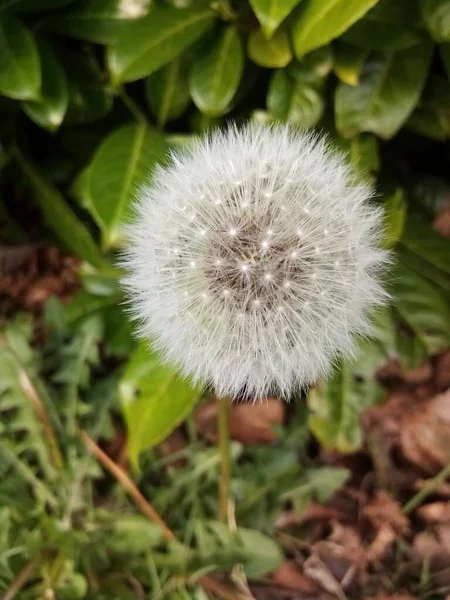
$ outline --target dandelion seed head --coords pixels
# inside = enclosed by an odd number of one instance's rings
[[[338,357],[352,352],[354,335],[369,332],[368,310],[386,300],[379,279],[387,254],[378,249],[381,232],[381,212],[371,203],[372,189],[354,181],[346,162],[317,135],[294,131],[286,126],[249,125],[211,134],[177,155],[171,163],[155,172],[152,182],[141,189],[135,222],[129,226],[129,240],[123,261],[128,273],[124,281],[134,314],[140,325],[139,334],[151,340],[167,359],[193,380],[211,383],[219,394],[260,398],[272,392],[288,397],[295,389],[309,385],[328,373]]]

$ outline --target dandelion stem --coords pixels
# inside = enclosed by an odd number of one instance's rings
[[[229,424],[229,401],[228,397],[224,396],[218,399],[218,436],[220,460],[219,497],[220,496],[219,511],[221,520],[226,522],[228,518],[229,503],[230,495],[230,447]]]

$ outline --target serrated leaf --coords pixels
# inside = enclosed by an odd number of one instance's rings
[[[114,46],[109,50],[108,59],[108,65],[112,78],[116,83],[132,81],[149,75],[178,56],[185,49],[192,44],[210,28],[214,21],[214,12],[202,2],[191,7],[179,9],[168,6],[158,6],[152,9],[147,16],[132,22],[120,33]]]
[[[299,14],[292,28],[293,45],[296,56],[300,58],[312,50],[326,44],[340,35],[359,19],[372,7],[376,4],[377,0],[307,0]]]
[[[55,234],[74,254],[96,266],[103,267],[108,265],[87,229],[73,212],[60,192],[51,182],[41,175],[35,166],[17,151],[15,155],[26,181],[30,188],[34,199],[40,208],[46,221]]]
[[[5,15],[0,16],[0,93],[13,99],[26,100],[34,100],[39,98],[41,83],[41,68],[37,46],[32,33],[14,15]]]
[[[234,26],[227,26],[223,31],[216,42],[205,57],[196,61],[192,69],[189,80],[189,85],[192,98],[197,107],[204,113],[211,116],[219,116],[225,113],[238,88],[242,75],[244,63],[244,57],[242,45],[238,32]]]
[[[431,44],[425,43],[396,53],[375,55],[364,65],[359,83],[356,87],[341,83],[336,90],[335,101],[336,127],[342,136],[351,137],[359,132],[370,131],[387,140],[395,135],[409,117],[419,99],[427,77],[432,51]]]
[[[407,123],[407,127],[415,132],[430,138],[438,140],[447,140],[450,136],[450,83],[446,79],[435,76],[431,76],[424,93],[416,109],[411,116]]]
[[[382,203],[385,211],[384,215],[383,240],[382,246],[386,249],[392,248],[397,242],[402,235],[405,223],[407,207],[403,191],[399,188],[388,198]]]
[[[300,0],[249,0],[251,6],[257,18],[261,25],[262,30],[266,38],[270,38],[281,23],[292,11],[299,4]]]
[[[314,126],[320,119],[323,113],[324,107],[324,103],[320,94],[315,87],[295,81],[283,70],[279,70],[274,73],[270,83],[267,99],[267,105],[268,109],[273,116],[280,120],[285,121],[305,130]]]
[[[107,136],[95,153],[88,170],[87,193],[93,215],[102,230],[104,247],[109,248],[120,245],[123,240],[123,226],[128,222],[131,215],[131,208],[137,187],[149,179],[153,168],[158,160],[163,160],[167,147],[164,137],[144,124],[134,124],[125,126],[113,132]]]
[[[180,57],[173,61],[150,76],[145,79],[145,92],[147,101],[152,111],[156,118],[158,125],[163,126],[166,122],[176,119],[182,115],[190,103],[190,95],[185,62]]]
[[[46,25],[59,32],[80,39],[103,44],[111,44],[115,41],[119,32],[129,26],[130,21],[143,17],[149,12],[151,0],[135,0],[131,3],[123,2],[123,0],[86,0],[78,0],[65,10],[53,15],[45,21]]]
[[[334,72],[341,81],[349,85],[356,86],[359,84],[360,76],[361,71],[370,51],[365,50],[343,43],[337,42],[335,54]]]
[[[287,65],[292,59],[292,53],[288,36],[283,30],[277,31],[270,39],[266,39],[260,30],[254,30],[249,37],[248,42],[248,56],[258,65],[269,68],[281,68]]]
[[[42,68],[42,85],[40,99],[37,101],[25,101],[22,106],[26,115],[38,125],[52,132],[56,131],[62,123],[68,107],[68,88],[67,81],[64,70],[56,57],[53,49],[41,39],[38,44],[39,51]]]
[[[140,343],[131,356],[123,374],[119,387],[119,392],[125,420],[127,425],[130,460],[137,469],[140,452],[152,447],[164,439],[190,412],[200,396],[200,390],[188,384],[166,366],[162,366],[157,356],[149,353],[146,343]]]
[[[450,241],[437,233],[420,217],[412,214],[407,220],[405,226],[404,233],[401,239],[401,243],[409,250],[426,260],[446,273],[450,274]]]
[[[420,19],[416,5],[408,0],[397,0],[393,2],[389,0],[378,0],[380,1],[349,29],[343,34],[342,40],[363,49],[372,50],[393,51],[405,49],[421,42],[424,38],[424,33],[420,28]]]
[[[420,6],[422,17],[431,35],[436,41],[441,42],[450,41],[450,0],[420,0],[419,6]]]
[[[429,354],[437,353],[447,348],[450,344],[450,308],[447,300],[447,296],[440,292],[435,286],[412,270],[400,260],[392,277],[392,293],[395,303],[395,308],[424,346]]]

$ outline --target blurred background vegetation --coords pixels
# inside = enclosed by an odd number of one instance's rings
[[[371,428],[374,407],[392,406],[392,388],[410,394],[404,408],[448,388],[441,358],[450,345],[450,178],[450,0],[0,0],[0,532],[0,598],[123,600],[138,598],[204,599],[208,597],[277,599],[365,597],[404,588],[422,598],[443,598],[447,588],[421,560],[405,579],[403,566],[413,543],[409,524],[394,531],[404,539],[390,559],[388,586],[369,558],[349,585],[332,572],[333,586],[303,567],[315,555],[304,527],[308,507],[322,505],[371,479],[368,502],[379,502],[378,489],[388,489],[401,515],[409,515],[447,478],[448,446],[426,456],[417,449],[420,436],[440,437],[421,420],[417,436],[389,445],[379,430]],[[358,356],[341,364],[333,377],[284,407],[275,402],[232,408],[233,463],[231,528],[217,521],[217,463],[214,402],[205,391],[191,388],[132,337],[120,290],[116,260],[137,186],[174,150],[228,121],[287,122],[302,130],[319,129],[344,153],[359,176],[370,179],[385,210],[385,247],[393,250],[393,267],[388,281],[393,304],[375,315],[376,331],[372,340],[361,340]],[[360,547],[369,548],[379,527],[368,517]],[[148,519],[148,499],[178,538]],[[268,577],[294,562],[296,571],[289,596],[285,577]],[[401,487],[397,474],[413,467],[414,483]],[[422,497],[419,484],[427,475],[438,479]],[[444,422],[450,406],[426,418]],[[317,538],[327,538],[332,513],[326,513],[327,526]],[[285,515],[297,515],[293,522],[279,526]],[[379,418],[382,424],[392,417],[392,410]],[[396,434],[404,425],[397,414]],[[136,507],[137,484],[143,495]]]

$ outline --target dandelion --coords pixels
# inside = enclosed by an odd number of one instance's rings
[[[134,315],[140,321],[139,333],[153,343],[171,363],[196,381],[210,382],[220,396],[261,398],[272,392],[288,397],[297,389],[309,385],[328,373],[339,356],[352,353],[355,335],[369,332],[368,311],[386,298],[378,279],[387,255],[378,248],[381,234],[381,210],[371,203],[372,189],[354,181],[342,157],[329,149],[325,140],[314,134],[294,132],[290,127],[250,125],[210,134],[188,150],[173,155],[171,164],[158,170],[151,183],[141,189],[136,220],[129,228],[129,241],[124,260],[128,273],[125,280]]]

